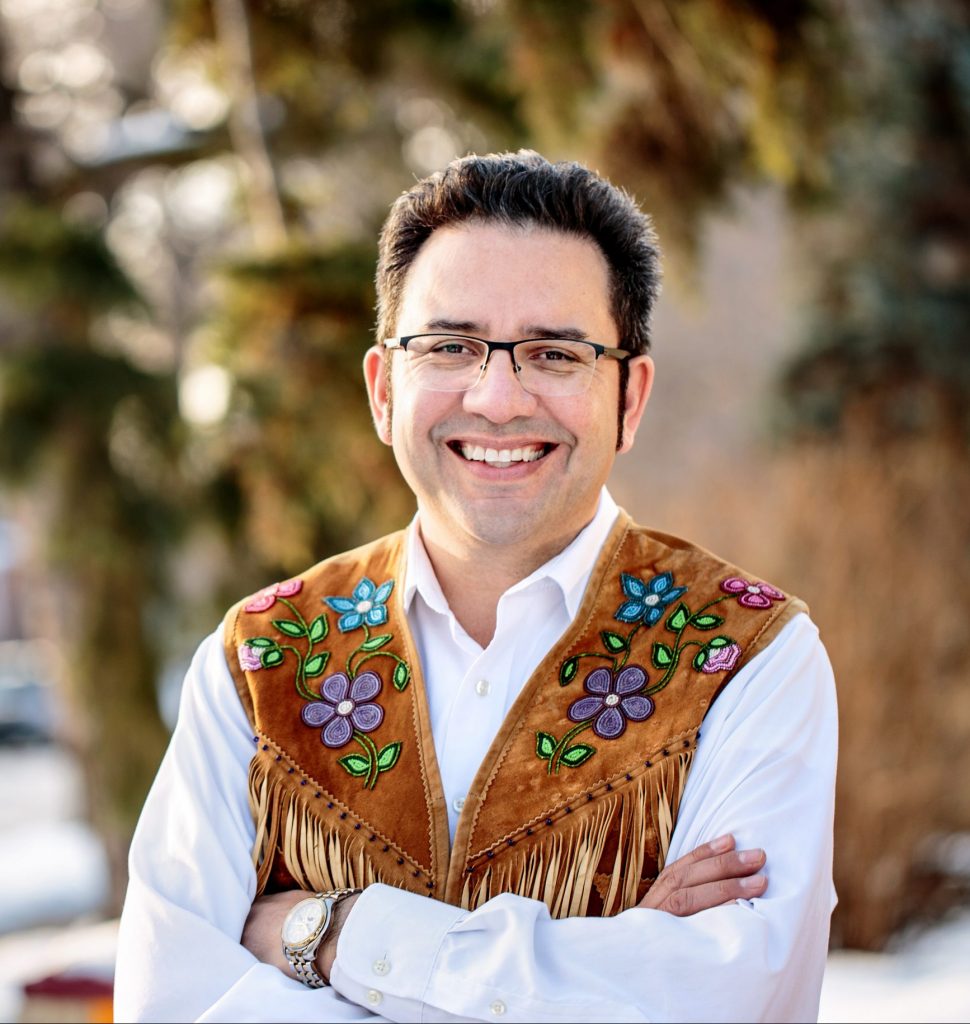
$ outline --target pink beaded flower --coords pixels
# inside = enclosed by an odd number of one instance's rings
[[[238,646],[237,651],[238,658],[241,668],[245,671],[257,671],[263,668],[259,653],[249,643],[243,643]]]
[[[278,598],[288,597],[298,594],[302,589],[303,583],[301,579],[295,578],[283,582],[277,583],[263,589],[244,605],[244,611],[249,612],[262,612],[272,608]]]
[[[751,583],[739,577],[730,577],[721,583],[721,589],[728,594],[738,596],[738,603],[745,607],[759,609],[770,608],[773,601],[780,601],[785,599],[785,595],[774,587],[765,582]]]
[[[742,653],[740,646],[735,641],[717,646],[712,646],[706,651],[706,655],[700,667],[701,671],[707,674],[713,674],[725,671],[729,671],[734,668]]]

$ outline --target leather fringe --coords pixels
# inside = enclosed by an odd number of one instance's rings
[[[280,849],[286,869],[301,888],[310,891],[323,891],[339,888],[361,888],[385,880],[380,870],[376,868],[366,848],[366,842],[329,828],[310,812],[296,792],[267,765],[255,757],[250,765],[249,780],[250,806],[254,817],[256,832],[252,856],[257,878],[257,896],[264,892],[270,877],[276,849]]]
[[[664,868],[677,812],[692,759],[692,750],[664,758],[619,791],[605,794],[568,818],[561,817],[541,840],[531,843],[520,852],[504,849],[494,863],[467,877],[459,904],[466,909],[475,909],[496,895],[509,892],[545,902],[554,918],[587,915],[594,885],[603,903],[602,916],[611,916],[636,905],[642,895],[642,884],[654,879],[641,879],[651,833],[655,833],[658,850],[658,872]],[[616,854],[604,873],[601,862],[610,836],[616,834]]]
[[[515,848],[502,846],[488,866],[467,875],[459,905],[473,910],[500,893],[514,893],[545,902],[554,918],[586,916],[594,889],[602,904],[601,916],[611,916],[636,905],[653,878],[643,879],[644,864],[650,863],[651,839],[655,843],[659,873],[666,861],[673,827],[692,759],[692,751],[684,751],[657,762],[629,783],[576,809],[572,815],[561,815],[545,835]],[[249,797],[256,828],[253,854],[258,896],[266,890],[277,849],[296,884],[309,891],[364,887],[379,881],[399,885],[376,867],[366,841],[327,825],[311,812],[303,795],[272,764],[255,757],[249,769]],[[602,864],[607,846],[616,850],[611,863]]]

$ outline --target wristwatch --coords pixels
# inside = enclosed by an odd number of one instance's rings
[[[300,981],[312,988],[324,987],[327,983],[316,970],[315,960],[318,949],[329,931],[333,920],[335,907],[342,900],[363,890],[359,889],[339,889],[319,893],[302,900],[292,907],[284,920],[281,931],[282,947],[284,955],[293,968]]]

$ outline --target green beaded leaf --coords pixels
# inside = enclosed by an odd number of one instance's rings
[[[706,661],[708,654],[706,649],[701,649],[693,660],[693,666],[695,670],[700,670]]]
[[[732,638],[723,635],[719,635],[710,640],[706,646],[712,649],[724,647],[734,642]]]
[[[383,647],[393,639],[393,634],[381,634],[383,635],[372,636],[361,645],[359,649],[366,652],[373,652]]]
[[[536,752],[538,757],[542,759],[549,759],[554,752],[557,745],[555,737],[548,733],[540,731],[536,733]]]
[[[619,653],[627,648],[627,640],[622,636],[614,632],[607,630],[603,630],[600,635],[605,649],[612,654]]]
[[[383,772],[390,770],[396,763],[400,755],[402,747],[402,741],[396,741],[389,744],[380,750],[377,761],[378,771]]]
[[[283,652],[277,648],[269,648],[263,650],[260,656],[261,665],[265,668],[271,668],[277,666],[283,662],[284,658]]]
[[[304,672],[305,676],[310,677],[314,677],[322,674],[329,658],[329,652],[322,652],[311,657],[306,661]]]
[[[724,622],[724,618],[718,615],[708,613],[694,616],[690,621],[692,625],[701,630],[707,630],[715,628]]]
[[[337,759],[339,764],[352,776],[357,777],[362,777],[368,774],[370,770],[370,763],[369,759],[359,754],[349,754]]]
[[[655,668],[662,669],[667,668],[672,662],[674,657],[672,648],[661,642],[654,642],[651,651],[651,661]]]
[[[398,691],[402,691],[407,687],[410,677],[410,672],[409,668],[405,662],[399,661],[394,669],[393,678],[393,685]]]
[[[253,648],[267,648],[276,646],[276,642],[270,638],[266,637],[255,637],[245,641],[247,645]]]
[[[310,626],[309,637],[312,643],[317,643],[326,637],[328,633],[328,622],[325,614],[321,614],[314,619]]]
[[[299,623],[295,621],[287,619],[275,619],[273,624],[279,631],[290,637],[302,637],[306,635],[306,629]]]
[[[691,617],[691,613],[689,608],[684,603],[680,603],[674,613],[667,619],[666,626],[671,632],[679,632],[684,629]]]
[[[559,682],[561,686],[566,686],[574,679],[578,671],[579,661],[578,657],[573,657],[566,660],[561,667],[559,675]]]
[[[561,758],[562,762],[571,767],[577,767],[582,764],[592,756],[595,752],[595,748],[587,744],[579,743],[571,746],[566,749]]]

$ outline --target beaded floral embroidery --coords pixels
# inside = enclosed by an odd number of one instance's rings
[[[710,611],[715,605],[735,597],[746,609],[765,609],[786,596],[765,582],[754,584],[733,576],[720,583],[723,594],[693,611],[681,598],[689,587],[676,585],[672,573],[666,571],[647,580],[622,572],[619,581],[624,600],[613,616],[616,621],[632,626],[625,634],[607,629],[600,632],[602,651],[584,651],[565,660],[559,670],[559,684],[566,687],[578,677],[582,659],[593,658],[610,663],[593,669],[583,679],[585,694],[570,705],[566,717],[575,724],[559,739],[549,732],[536,732],[536,756],[547,763],[548,774],[558,773],[563,764],[574,769],[596,754],[595,746],[574,740],[587,729],[603,740],[615,740],[624,734],[629,723],[643,722],[657,710],[653,697],[668,685],[688,648],[697,648],[692,660],[692,669],[709,675],[732,670],[744,653],[733,637],[718,633],[709,639],[688,638],[687,631],[710,632],[722,625],[725,617]],[[674,636],[672,643],[654,639],[649,649],[650,663],[661,675],[651,684],[646,668],[638,664],[628,664],[638,632],[656,625],[676,602],[663,627]]]
[[[363,779],[365,788],[374,789],[381,774],[392,769],[400,757],[402,741],[394,741],[379,748],[369,734],[375,732],[384,721],[384,709],[377,701],[385,683],[373,666],[362,671],[364,663],[379,658],[392,661],[391,680],[394,690],[403,691],[410,681],[411,671],[405,660],[386,648],[395,639],[392,633],[372,634],[370,629],[388,622],[387,601],[394,587],[394,579],[377,586],[365,576],[355,587],[351,598],[331,596],[323,599],[326,605],[340,614],[336,625],[342,634],[362,629],[362,641],[349,653],[344,671],[333,672],[323,678],[317,693],[310,682],[324,675],[332,652],[318,648],[329,635],[329,619],[325,611],[309,622],[289,599],[302,591],[302,580],[294,579],[266,588],[244,605],[246,613],[266,612],[280,602],[293,617],[272,619],[272,625],[283,639],[266,636],[251,637],[239,645],[237,653],[241,667],[249,672],[278,667],[291,655],[295,660],[295,689],[305,702],[300,712],[303,724],[320,730],[321,742],[329,749],[340,749],[353,740],[363,751],[338,757],[336,762],[351,775]]]

